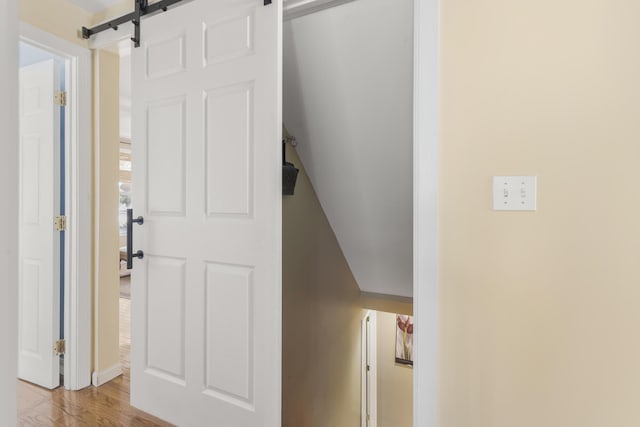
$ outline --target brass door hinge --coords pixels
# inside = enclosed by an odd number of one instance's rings
[[[65,231],[66,229],[66,216],[56,216],[54,220],[54,224],[56,231]]]
[[[54,346],[54,351],[55,355],[61,355],[65,354],[66,350],[66,341],[64,340],[57,340]]]
[[[57,91],[54,96],[56,104],[60,106],[66,106],[67,102],[67,95],[65,91]]]

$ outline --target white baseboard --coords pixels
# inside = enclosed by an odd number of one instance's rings
[[[100,386],[114,379],[122,374],[122,368],[120,363],[117,364],[107,369],[100,372],[94,371],[92,375],[92,385],[96,387]]]

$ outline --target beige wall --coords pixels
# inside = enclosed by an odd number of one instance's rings
[[[92,21],[92,14],[74,5],[66,0],[19,0],[20,8],[20,20],[69,41],[87,48],[87,41],[78,36],[78,32],[82,26],[89,26]]]
[[[283,196],[283,395],[282,426],[287,427],[357,426],[360,422],[360,323],[364,313],[360,306],[360,292],[297,155],[291,148],[286,157],[300,169],[294,196]]]
[[[134,10],[134,2],[131,0],[123,0],[110,7],[98,12],[93,15],[92,20],[92,25],[97,25],[109,20],[129,13]],[[155,3],[160,0],[149,0],[148,3],[150,4]]]
[[[409,366],[395,363],[396,326],[396,314],[378,311],[376,315],[377,363],[377,427],[413,427],[413,368]]]
[[[93,15],[91,25],[97,25],[114,18],[120,16],[124,15],[133,11],[134,9],[134,2],[128,0],[124,0],[110,7],[98,12]]]
[[[441,3],[441,96],[440,277],[439,427],[631,427],[640,425],[640,338],[639,330],[640,272],[638,259],[640,192],[640,118],[640,2],[622,0],[558,1],[447,0]],[[538,211],[532,214],[491,211],[491,175],[529,174],[538,176]]]
[[[119,363],[119,230],[118,220],[119,196],[117,183],[119,178],[119,75],[119,55],[101,50],[94,53],[94,184],[94,211],[95,215],[94,236],[94,279],[95,283],[94,326],[94,371],[100,372],[110,368]]]

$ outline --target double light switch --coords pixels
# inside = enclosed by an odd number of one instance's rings
[[[499,211],[536,211],[536,176],[493,176],[493,209]]]

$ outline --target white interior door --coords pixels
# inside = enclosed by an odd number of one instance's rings
[[[19,311],[18,377],[50,389],[59,386],[59,358],[54,351],[55,341],[59,338],[60,292],[60,237],[54,226],[54,219],[59,211],[59,199],[60,107],[54,103],[54,95],[59,86],[59,71],[53,59],[20,68],[19,99],[20,140],[19,273]]]
[[[132,51],[132,135],[134,216],[144,215],[144,225],[134,225],[134,250],[144,250],[144,259],[135,261],[132,276],[132,340],[131,399],[134,406],[181,426],[280,427],[281,375],[281,0],[265,6],[262,0],[196,0],[142,21],[142,46]]]
[[[377,350],[376,325],[377,317],[375,311],[371,311],[366,314],[362,321],[362,328],[361,332],[362,344],[361,397],[361,427],[377,427],[377,358],[376,354]]]

